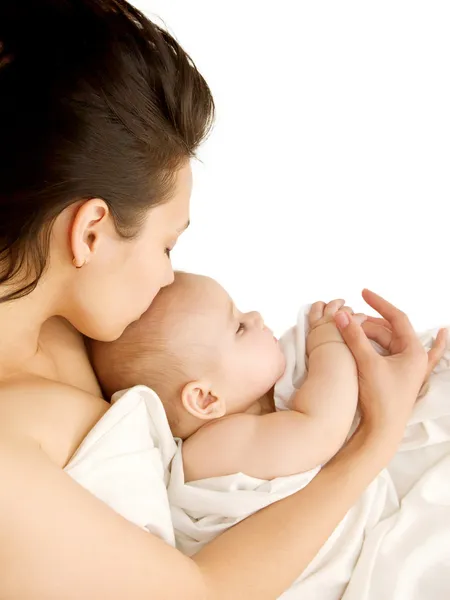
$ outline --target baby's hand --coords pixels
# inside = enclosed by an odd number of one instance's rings
[[[349,307],[345,305],[345,300],[341,299],[337,299],[326,304],[323,302],[317,302],[312,305],[308,318],[309,320],[310,331],[306,343],[306,350],[308,355],[315,349],[321,345],[334,342],[345,343],[335,324],[334,315],[339,312],[343,311],[351,313],[358,322],[362,323],[366,320],[366,315],[354,315],[353,310]]]

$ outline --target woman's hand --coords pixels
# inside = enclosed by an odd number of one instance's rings
[[[345,345],[341,335],[337,329],[335,319],[336,314],[341,311],[351,314],[353,319],[357,323],[361,324],[367,319],[366,315],[354,314],[352,308],[345,305],[345,300],[341,299],[336,299],[326,303],[321,301],[313,303],[308,315],[309,331],[306,342],[306,354],[308,356],[317,348],[324,344],[340,342]]]
[[[362,325],[362,328],[369,339],[374,341],[390,355],[395,353],[395,341],[390,323],[384,319],[370,316],[366,316],[365,321]],[[447,328],[440,328],[436,337],[428,353],[428,365],[423,384],[426,382],[437,365],[445,353],[448,333]]]
[[[367,290],[363,290],[363,299],[384,318],[376,321],[371,317],[368,322],[374,324],[372,328],[366,324],[365,329],[369,329],[370,337],[387,349],[390,354],[386,356],[379,355],[371,344],[361,325],[356,322],[350,314],[341,311],[335,314],[335,320],[343,338],[352,352],[357,364],[359,380],[359,399],[363,426],[373,430],[394,436],[396,443],[400,440],[423,382],[439,360],[445,348],[446,334],[441,332],[429,353],[426,352],[415,333],[407,316],[401,311],[376,294]]]

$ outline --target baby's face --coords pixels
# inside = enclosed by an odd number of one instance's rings
[[[183,311],[187,327],[186,334],[190,339],[190,344],[195,335],[195,343],[204,345],[212,350],[210,354],[214,363],[212,379],[212,385],[217,387],[217,393],[225,395],[227,399],[227,413],[240,412],[246,409],[270,390],[285,371],[285,359],[278,342],[270,329],[266,327],[260,314],[256,312],[241,313],[236,307],[227,292],[214,280],[203,277],[197,277],[195,282],[196,290],[196,302],[191,298],[188,304],[192,304],[192,313],[186,305],[187,312]]]

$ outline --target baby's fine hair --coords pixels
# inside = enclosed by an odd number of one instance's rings
[[[129,326],[118,340],[111,342],[99,342],[92,340],[90,344],[90,352],[93,366],[106,399],[110,399],[114,393],[137,385],[146,385],[155,391],[164,404],[169,421],[172,426],[177,422],[177,401],[181,396],[182,389],[192,378],[192,374],[186,370],[192,356],[192,347],[184,346],[176,341],[177,313],[182,309],[189,284],[189,274],[177,272],[174,283],[162,289],[148,310],[140,319]]]

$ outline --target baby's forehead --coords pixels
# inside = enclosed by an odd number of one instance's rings
[[[216,282],[210,281],[200,281],[186,289],[179,288],[169,301],[165,308],[166,316],[171,324],[180,332],[191,335],[203,332],[212,334],[226,324],[232,311],[232,303],[227,293]]]
[[[181,322],[186,330],[192,330],[199,326],[213,325],[217,327],[221,323],[226,323],[230,310],[224,303],[213,302],[215,300],[204,297],[200,300],[196,300],[192,301],[188,299],[183,302],[171,312],[170,318],[180,326]]]
[[[231,301],[229,295],[219,283],[212,279],[207,277],[194,275],[196,276],[184,276],[181,280],[176,279],[174,284],[167,289],[175,304],[193,312],[203,313],[219,312],[229,306]]]

